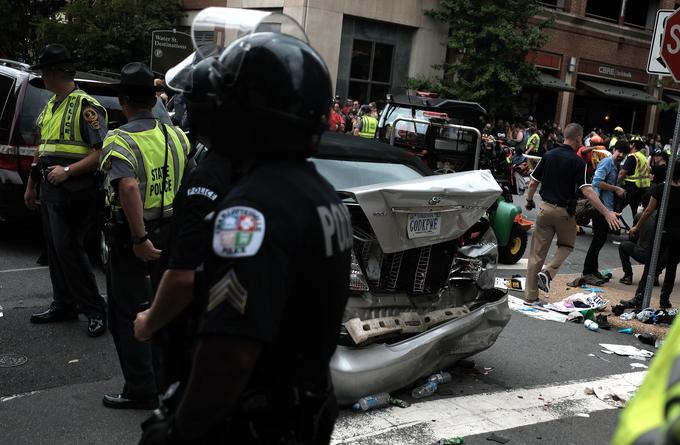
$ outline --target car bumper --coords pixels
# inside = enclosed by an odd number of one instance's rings
[[[350,404],[365,395],[400,389],[418,379],[453,365],[456,361],[483,351],[492,345],[510,318],[507,294],[500,299],[480,307],[465,316],[448,322],[431,330],[395,344],[376,344],[361,348],[351,348],[339,345],[331,361],[331,372],[337,398],[340,404]]]

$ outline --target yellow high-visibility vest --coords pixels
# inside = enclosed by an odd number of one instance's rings
[[[633,175],[625,176],[624,181],[632,183],[639,188],[646,188],[650,187],[651,183],[650,174],[650,169],[646,157],[639,151],[632,154],[636,159],[636,167]]]
[[[540,141],[540,137],[538,133],[534,133],[528,138],[527,143],[525,149],[525,153],[530,154],[534,152],[538,152]]]
[[[365,138],[375,138],[378,122],[374,117],[370,116],[362,116],[361,119],[362,123],[362,127],[358,135]]]
[[[164,125],[167,133],[167,171],[164,172],[166,154],[165,133],[157,120],[153,129],[137,132],[129,132],[119,128],[109,132],[104,142],[100,164],[100,168],[105,171],[109,168],[108,161],[112,156],[128,163],[135,171],[144,210],[144,219],[148,221],[170,217],[172,213],[172,204],[179,188],[186,164],[190,146],[188,139],[182,130],[170,125]],[[161,206],[163,210],[161,215]]]
[[[83,108],[83,100],[87,100],[93,107],[99,109],[106,117],[106,110],[93,98],[83,91],[77,89],[71,92],[53,111],[56,95],[51,98],[43,109],[37,120],[37,125],[40,131],[41,141],[39,148],[39,156],[53,156],[78,160],[84,158],[91,152],[92,148],[83,138],[80,130]],[[108,122],[103,122],[102,125],[106,126]]]
[[[611,445],[642,445],[664,443],[658,440],[666,435],[668,429],[676,431],[680,417],[680,400],[677,399],[680,394],[680,323],[677,317],[663,343],[654,357],[643,383],[632,400],[630,400],[621,414],[615,433],[612,439]]]

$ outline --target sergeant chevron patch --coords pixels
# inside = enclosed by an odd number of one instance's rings
[[[248,296],[248,292],[240,283],[233,269],[232,268],[225,276],[212,286],[209,292],[209,299],[207,311],[211,311],[226,301],[241,315],[245,314],[245,309]]]

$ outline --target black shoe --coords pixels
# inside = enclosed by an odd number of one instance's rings
[[[105,407],[116,409],[129,409],[152,410],[158,408],[158,398],[155,396],[147,398],[139,399],[128,398],[121,394],[107,394],[103,396],[102,402]]]
[[[618,281],[621,283],[625,285],[632,285],[632,275],[625,275]]]
[[[660,285],[659,277],[658,276],[656,277],[655,278],[653,286],[655,287],[659,287]]]
[[[672,308],[672,303],[671,305],[669,297],[664,297],[662,296],[660,300],[660,308],[663,309],[668,309]]]
[[[42,252],[36,261],[36,264],[40,266],[46,266],[48,265],[48,261],[47,254]]]
[[[30,320],[31,323],[39,324],[57,322],[68,321],[77,319],[77,313],[72,311],[61,309],[56,309],[51,307],[46,310],[42,312],[31,315]]]
[[[607,315],[603,314],[598,314],[596,317],[595,321],[598,325],[600,329],[610,330],[611,326],[608,321]]]
[[[624,308],[629,309],[634,309],[638,310],[642,308],[642,298],[637,296],[629,300],[622,300],[620,303]]]
[[[103,335],[106,331],[106,323],[105,318],[101,316],[95,317],[88,317],[88,327],[87,331],[89,337],[97,337]]]

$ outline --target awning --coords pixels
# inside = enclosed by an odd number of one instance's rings
[[[660,102],[660,100],[644,91],[627,87],[590,81],[580,80],[581,84],[589,90],[598,95],[618,100],[656,104]]]
[[[664,92],[664,96],[669,99],[670,102],[676,102],[680,103],[680,95],[676,95],[665,93]]]
[[[536,81],[531,83],[532,85],[537,87],[542,88],[553,90],[564,91],[574,91],[575,88],[559,79],[560,78],[544,73],[540,73]]]

